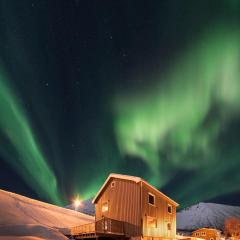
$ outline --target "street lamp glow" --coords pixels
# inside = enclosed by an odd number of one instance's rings
[[[79,196],[78,194],[77,196],[74,196],[76,197],[72,200],[74,208],[76,209],[74,210],[78,210],[78,208],[82,206],[82,201]]]
[[[81,200],[77,199],[75,199],[74,201],[74,205],[77,209],[82,203]]]

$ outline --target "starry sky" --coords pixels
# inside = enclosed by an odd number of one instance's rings
[[[180,203],[182,207],[203,201],[240,205],[240,41],[240,0],[206,0],[200,1],[184,0],[128,1],[94,0],[88,1],[72,0],[62,1],[0,0],[0,188],[59,205],[67,204],[77,193],[84,199],[92,198],[110,172],[134,175],[142,177]]]

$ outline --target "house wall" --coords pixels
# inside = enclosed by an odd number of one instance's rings
[[[213,229],[201,228],[203,229],[199,229],[193,232],[192,235],[194,237],[196,237],[208,240],[218,240],[220,239],[220,235],[219,231],[215,230],[217,229]]]
[[[157,191],[150,187],[142,181],[142,208],[143,230],[143,237],[148,240],[153,238],[148,238],[153,236],[155,240],[158,239],[172,239],[176,237],[176,208],[177,207],[172,204]],[[155,227],[149,227],[148,224],[148,217],[156,218],[157,223]],[[154,206],[148,203],[148,196],[149,192],[155,196],[155,204]],[[169,203],[172,207],[172,213],[168,213],[168,205]],[[171,224],[171,230],[168,230],[168,224]]]
[[[102,219],[102,217],[106,217],[117,220],[125,222],[125,233],[130,236],[141,236],[141,223],[140,200],[140,185],[132,181],[121,179],[117,179],[113,178],[108,183],[102,194],[98,200],[96,204],[96,221]],[[108,204],[108,211],[102,213],[102,206],[107,202]],[[114,181],[114,186],[111,185]]]
[[[176,237],[176,206],[170,203],[170,201],[156,190],[155,190],[143,182],[137,183],[123,179],[112,178],[107,184],[103,190],[96,203],[96,221],[100,220],[105,217],[125,222],[125,233],[133,239],[154,240],[172,239]],[[148,227],[148,217],[156,218],[157,222],[156,227]],[[149,192],[155,196],[155,207],[148,203],[148,196]],[[102,208],[107,201],[108,205],[108,211],[102,213]],[[172,205],[172,213],[168,213],[168,204]],[[168,224],[171,224],[171,230],[168,230]],[[111,186],[113,181],[115,186],[111,187]]]

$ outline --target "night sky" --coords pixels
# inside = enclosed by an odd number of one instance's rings
[[[96,0],[90,1],[72,0],[60,1],[0,0],[0,188],[59,205],[66,204],[78,193],[84,200],[94,196],[110,172],[141,176],[178,202],[183,207],[202,201],[206,201],[240,205],[240,24],[240,0],[204,0],[200,1],[184,0],[138,0],[134,1]]]

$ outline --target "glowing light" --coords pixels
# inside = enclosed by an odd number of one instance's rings
[[[107,212],[108,210],[108,203],[106,201],[104,204],[103,202],[102,211],[103,212]]]
[[[76,199],[74,202],[75,207],[79,207],[80,206],[82,202],[80,200]]]
[[[82,205],[82,201],[78,195],[73,201],[73,203],[76,211],[79,207],[83,206]]]

